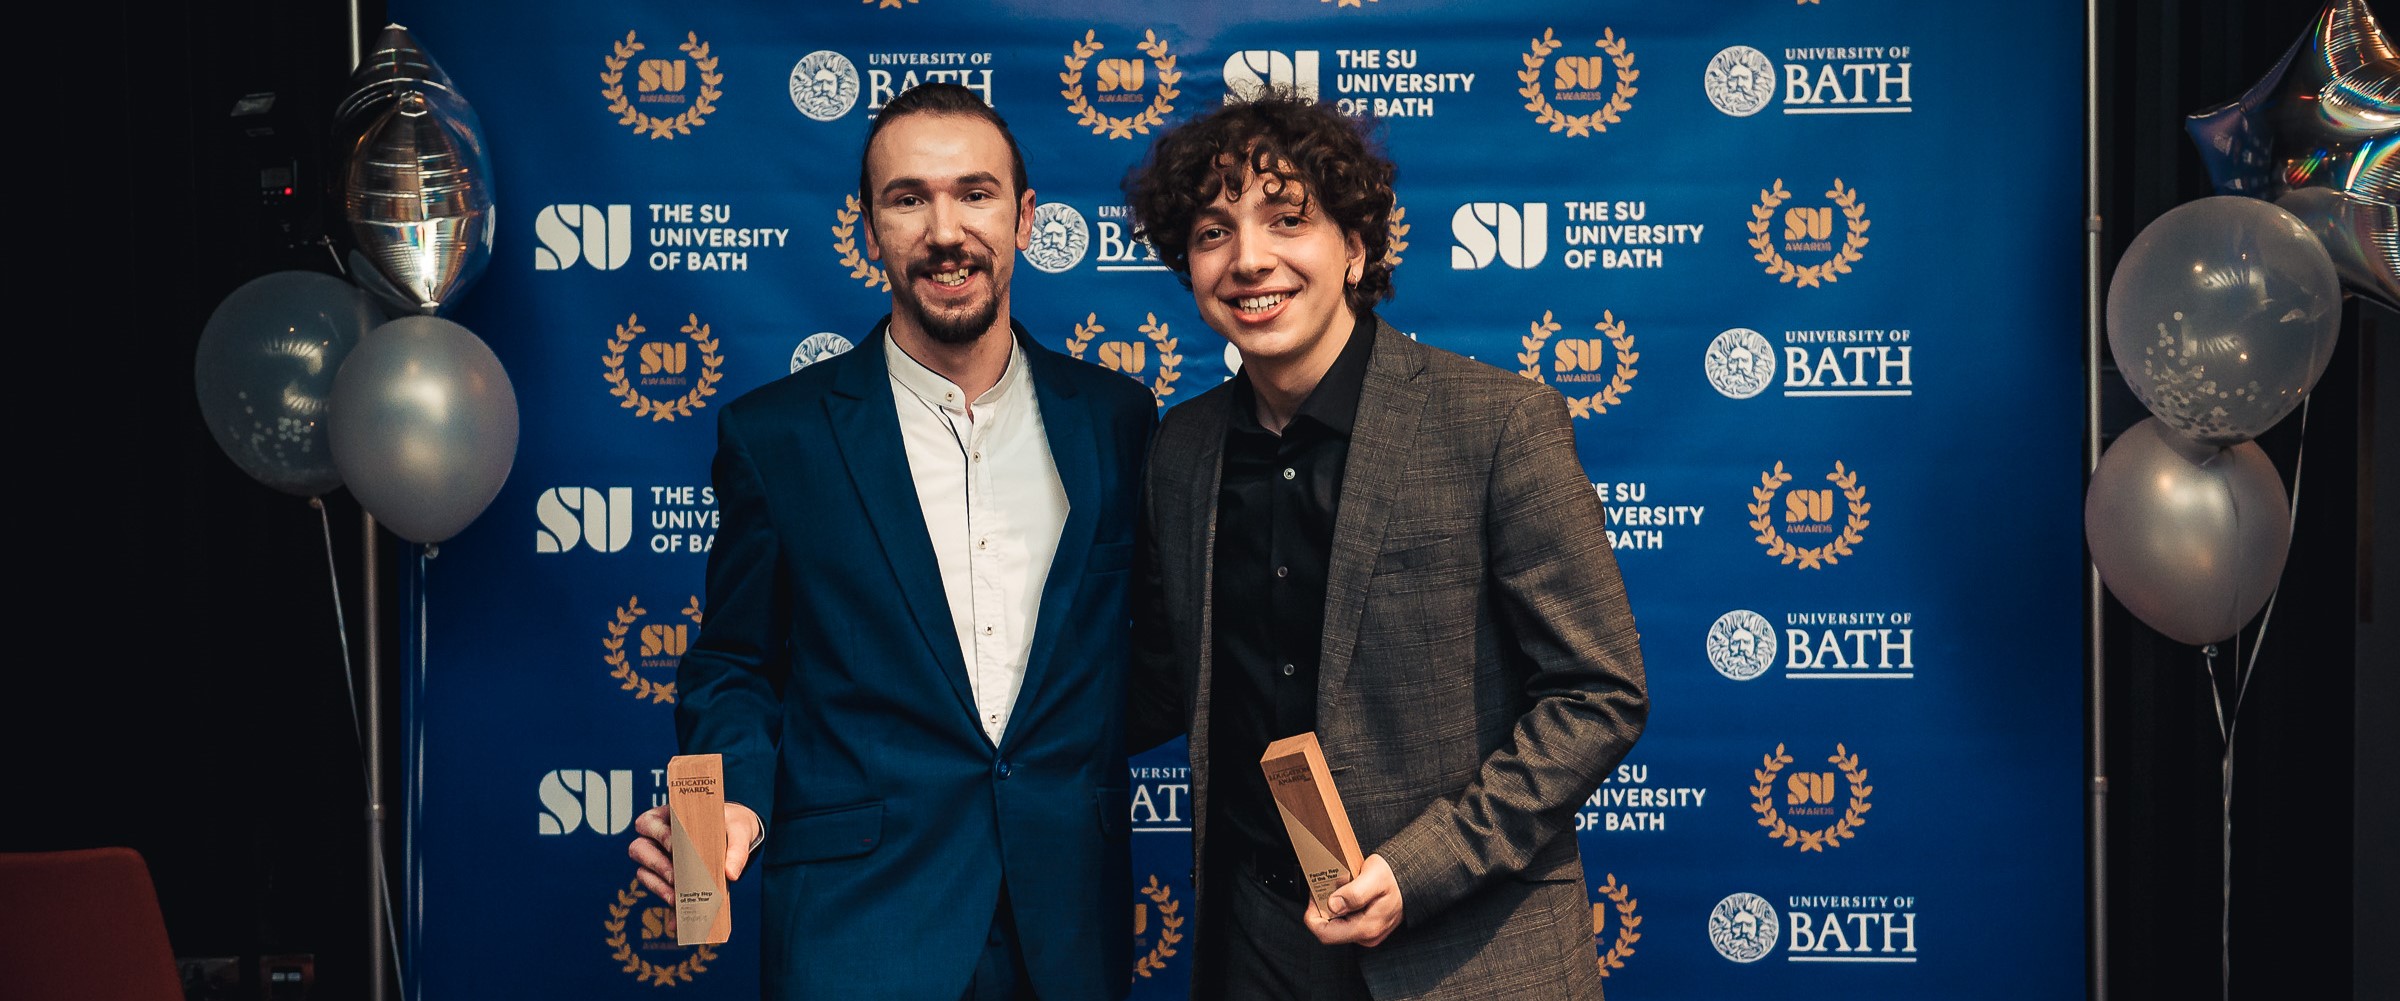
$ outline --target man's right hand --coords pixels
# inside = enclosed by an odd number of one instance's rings
[[[639,866],[637,876],[646,889],[663,901],[673,901],[673,865],[670,848],[670,826],[667,806],[658,806],[640,814],[633,824],[637,837],[629,844],[628,854]],[[760,819],[751,809],[738,803],[726,802],[723,808],[727,844],[723,870],[728,881],[737,880],[747,863],[753,843],[761,830]]]

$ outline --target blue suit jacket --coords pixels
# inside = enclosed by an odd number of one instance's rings
[[[1031,981],[1044,999],[1117,998],[1126,992],[1130,959],[1123,697],[1128,638],[1128,590],[1139,482],[1156,403],[1138,382],[1040,347],[1016,327],[1070,509],[1040,602],[1023,689],[997,748],[984,736],[900,433],[880,326],[859,347],[746,394],[721,411],[713,478],[722,521],[707,566],[707,621],[678,669],[677,727],[682,752],[724,754],[727,795],[766,819],[761,943],[767,998],[955,998],[967,985],[1006,880]]]

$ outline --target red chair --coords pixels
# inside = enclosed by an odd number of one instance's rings
[[[112,847],[54,852],[0,853],[0,970],[0,993],[22,1001],[181,1001],[182,990],[155,889],[142,856],[130,848]]]

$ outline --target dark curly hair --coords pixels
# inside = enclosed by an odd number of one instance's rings
[[[1363,277],[1345,293],[1353,312],[1364,313],[1393,294],[1392,267],[1387,258],[1396,166],[1370,144],[1365,126],[1329,104],[1305,100],[1286,89],[1212,110],[1162,134],[1123,182],[1130,208],[1153,248],[1188,290],[1191,286],[1189,240],[1196,215],[1228,189],[1239,197],[1245,177],[1254,173],[1269,196],[1280,195],[1285,184],[1299,184],[1303,206],[1312,202],[1347,235],[1357,236],[1365,249]]]

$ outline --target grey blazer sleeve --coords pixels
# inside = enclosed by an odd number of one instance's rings
[[[1457,794],[1438,799],[1379,848],[1403,893],[1403,924],[1417,927],[1491,878],[1526,871],[1546,845],[1572,835],[1574,813],[1631,748],[1647,720],[1648,702],[1635,625],[1606,531],[1605,514],[1575,455],[1573,429],[1562,397],[1543,388],[1517,400],[1500,436],[1488,498],[1488,575],[1493,604],[1513,648],[1507,652],[1529,668],[1524,690],[1528,705],[1508,741],[1486,758],[1473,780]]]

